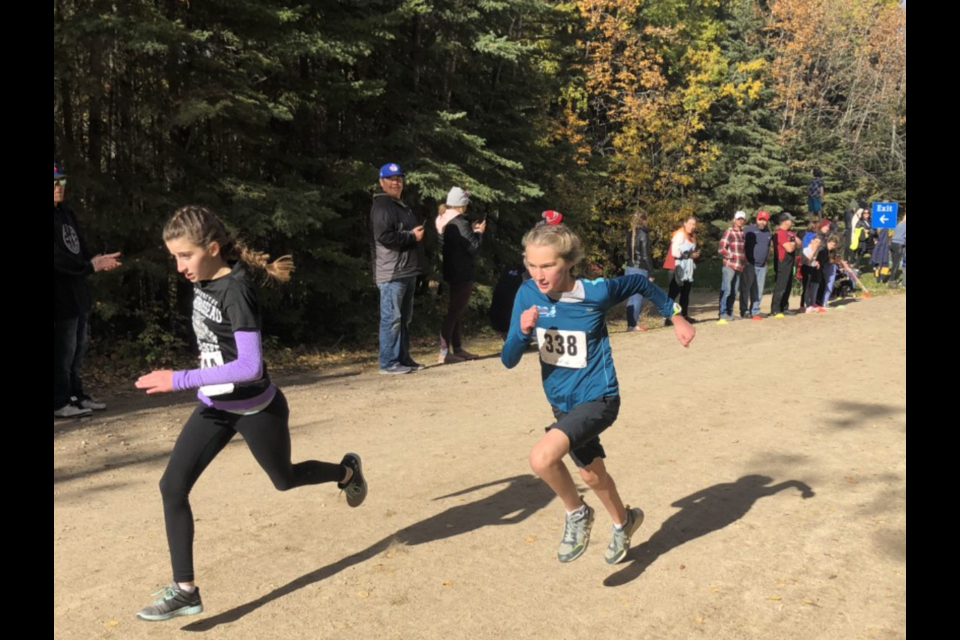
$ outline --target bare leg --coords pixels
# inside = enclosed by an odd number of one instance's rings
[[[530,465],[533,470],[556,494],[564,504],[566,511],[571,512],[580,509],[583,503],[569,470],[563,462],[564,457],[570,453],[570,442],[567,436],[558,430],[554,429],[547,434],[534,448],[530,456]]]
[[[603,458],[598,458],[586,468],[580,470],[581,476],[584,481],[594,492],[607,510],[616,525],[623,525],[627,518],[626,508],[620,496],[614,480],[608,473]]]

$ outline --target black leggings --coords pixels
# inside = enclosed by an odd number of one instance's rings
[[[473,290],[473,282],[449,284],[449,309],[442,326],[441,337],[441,349],[455,354],[461,350],[463,341],[462,337],[463,317],[468,308]]]
[[[344,466],[312,461],[295,465],[291,464],[291,445],[288,420],[289,410],[286,398],[279,390],[274,400],[264,411],[250,416],[240,416],[204,406],[198,407],[186,424],[176,444],[160,486],[163,501],[168,541],[174,573],[174,582],[189,583],[195,580],[193,559],[194,519],[189,499],[192,489],[205,470],[238,433],[242,435],[254,457],[269,477],[278,491],[286,491],[303,486],[339,482],[346,476]]]
[[[820,290],[822,286],[823,278],[823,273],[820,268],[816,268],[812,266],[803,266],[803,273],[805,287],[803,302],[803,306],[809,308],[818,306]]]
[[[668,296],[674,301],[679,303],[682,309],[681,314],[686,318],[690,318],[690,301],[692,286],[693,282],[688,282],[678,283],[675,277],[675,271],[672,270],[668,272],[670,281]]]
[[[904,245],[898,244],[891,244],[891,253],[892,261],[890,281],[893,284],[899,284],[899,274],[903,261]]]

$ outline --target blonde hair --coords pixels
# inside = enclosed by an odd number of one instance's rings
[[[271,263],[269,254],[252,250],[230,232],[222,221],[208,208],[197,206],[187,206],[176,211],[164,228],[163,239],[167,242],[183,238],[200,247],[206,248],[215,242],[220,245],[222,258],[229,263],[239,261],[264,280],[285,283],[290,280],[295,267],[292,256],[284,256]]]
[[[584,260],[585,254],[582,241],[570,228],[562,224],[557,226],[547,225],[541,225],[528,232],[523,239],[523,245],[525,249],[531,245],[551,247],[564,262],[566,266],[574,267]]]

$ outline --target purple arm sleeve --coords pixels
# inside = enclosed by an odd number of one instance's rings
[[[263,374],[263,366],[261,336],[259,332],[239,332],[234,335],[236,342],[238,355],[237,360],[218,367],[185,371],[178,371],[174,373],[173,386],[176,391],[182,391],[211,385],[232,384],[255,381],[260,379]]]

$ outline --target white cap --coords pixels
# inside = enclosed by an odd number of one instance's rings
[[[746,220],[748,217],[746,212],[742,211],[738,211],[735,215],[735,220],[737,220],[741,219]]]
[[[446,204],[449,207],[453,207],[460,208],[469,206],[470,202],[470,194],[464,190],[458,187],[454,187],[448,194]]]

